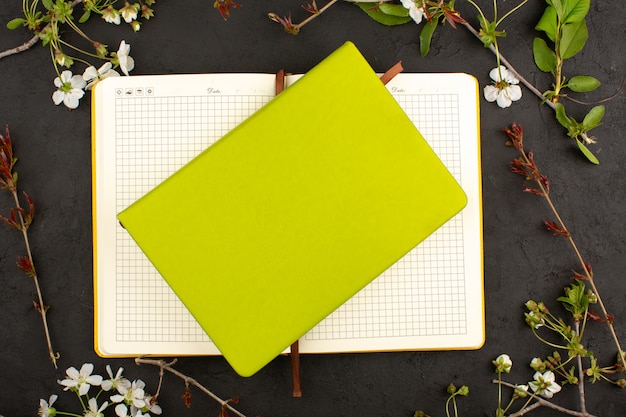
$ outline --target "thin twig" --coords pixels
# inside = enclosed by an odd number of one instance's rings
[[[191,384],[220,404],[224,408],[226,408],[235,414],[240,417],[245,417],[245,415],[241,413],[230,405],[230,401],[222,399],[201,384],[195,379],[184,374],[172,367],[177,362],[176,358],[170,362],[166,362],[163,360],[154,359],[136,358],[135,361],[136,365],[146,364],[159,367],[162,376],[162,371],[167,371],[180,378],[187,384]]]
[[[34,262],[28,235],[27,231],[32,221],[34,214],[34,205],[28,195],[24,193],[28,202],[29,207],[28,220],[23,216],[27,213],[22,207],[19,200],[17,184],[17,174],[14,170],[14,164],[17,159],[13,155],[12,145],[8,126],[5,127],[5,138],[0,134],[0,189],[6,189],[11,193],[14,203],[14,208],[11,209],[11,218],[0,216],[1,220],[8,225],[17,229],[21,232],[27,254],[26,258],[18,257],[18,267],[30,277],[33,279],[37,295],[37,301],[33,303],[36,309],[41,316],[49,355],[55,369],[57,368],[57,360],[60,356],[59,353],[55,353],[52,347],[51,339],[47,319],[47,312],[48,306],[44,303]]]
[[[27,254],[32,270],[32,277],[36,290],[38,302],[36,309],[39,313],[42,319],[43,326],[49,355],[55,369],[57,369],[57,360],[60,356],[59,353],[55,353],[52,347],[51,338],[47,321],[47,312],[48,306],[44,304],[42,294],[39,283],[38,276],[36,272],[28,235],[26,223],[23,216],[17,192],[16,190],[11,190],[20,221],[22,235],[24,242]]]
[[[4,51],[0,52],[0,59],[16,54],[23,52],[29,49],[33,46],[39,41],[39,37],[35,34],[31,39],[24,43],[16,47],[8,49]]]
[[[33,37],[26,42],[16,47],[5,50],[0,52],[0,59],[13,55],[29,50],[32,47],[41,39],[39,37],[36,33]],[[71,9],[82,2],[82,0],[74,0],[71,5]],[[46,27],[50,26],[50,22],[47,26]],[[41,31],[45,30],[45,28]]]
[[[511,415],[513,417],[521,416],[536,408],[540,406],[545,406],[560,412],[566,414],[578,417],[598,417],[585,411],[581,412],[573,410],[560,406],[540,397],[535,397],[535,403]],[[500,383],[505,386],[514,389],[518,386],[504,381],[499,381],[493,378],[492,383],[496,384]]]

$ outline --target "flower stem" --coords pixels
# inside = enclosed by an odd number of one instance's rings
[[[584,374],[584,370],[581,355],[576,355],[577,364],[579,376],[578,381],[578,386],[580,401],[581,412],[587,414],[586,405],[585,389]],[[580,323],[577,319],[574,326],[576,334],[580,336]]]

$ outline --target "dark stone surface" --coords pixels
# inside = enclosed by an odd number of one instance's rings
[[[316,355],[302,357],[303,398],[292,399],[288,358],[278,358],[251,379],[238,378],[221,357],[180,358],[178,368],[225,398],[240,397],[239,409],[248,416],[410,416],[419,408],[434,416],[444,415],[445,387],[450,383],[470,385],[470,396],[459,401],[460,414],[467,417],[493,415],[498,398],[491,361],[500,353],[508,353],[515,363],[508,380],[522,384],[532,378],[529,361],[552,351],[537,341],[523,321],[523,303],[530,298],[547,301],[561,314],[554,300],[570,281],[571,269],[577,268],[577,261],[565,239],[556,239],[542,229],[541,220],[552,218],[543,200],[521,192],[521,178],[510,173],[507,164],[516,154],[506,146],[502,128],[516,121],[524,125],[527,146],[533,149],[539,166],[551,179],[553,198],[587,260],[593,267],[605,304],[616,317],[617,334],[626,341],[626,291],[626,249],[624,159],[626,155],[622,135],[626,128],[624,93],[608,102],[604,124],[594,131],[599,143],[591,147],[602,162],[598,167],[587,163],[554,119],[552,111],[525,89],[523,99],[506,110],[481,100],[485,287],[487,339],[482,350],[465,352],[416,352]],[[104,372],[104,365],[124,366],[129,377],[144,379],[153,392],[159,375],[156,368],[134,366],[132,359],[104,360],[93,352],[93,310],[91,208],[90,102],[86,97],[76,111],[52,104],[54,72],[47,49],[39,45],[26,52],[0,60],[0,123],[10,125],[20,176],[20,185],[35,201],[38,215],[29,233],[45,299],[50,306],[49,321],[55,348],[62,352],[58,371],[52,368],[46,354],[40,320],[32,307],[33,285],[15,266],[15,258],[24,252],[19,233],[4,226],[0,230],[0,414],[6,417],[35,416],[39,399],[60,393],[59,406],[75,407],[74,399],[57,384],[67,367],[93,361],[98,372]],[[296,22],[305,15],[297,1],[241,0],[243,7],[233,11],[230,21],[224,22],[209,1],[159,1],[155,6],[155,18],[144,25],[139,33],[97,21],[88,23],[86,32],[115,48],[122,38],[131,44],[137,74],[205,72],[274,72],[282,68],[295,72],[305,72],[346,40],[353,40],[376,70],[383,71],[401,59],[407,72],[469,72],[484,86],[496,60],[467,31],[446,26],[437,31],[429,57],[419,57],[418,28],[412,24],[390,28],[375,23],[353,5],[340,2],[296,36],[289,36],[265,17],[269,10],[283,15],[291,11]],[[601,80],[603,86],[582,98],[593,102],[613,95],[621,86],[626,66],[624,23],[621,0],[593,2],[588,21],[590,40],[582,53],[566,63],[567,75],[590,74]],[[499,43],[505,56],[541,90],[549,89],[550,77],[536,69],[532,57],[533,29],[546,3],[532,0],[503,24],[509,35]],[[218,406],[195,390],[189,411],[182,402],[183,382],[167,375],[160,399],[166,416],[217,415]],[[617,388],[600,383],[587,386],[587,408],[597,416],[622,415],[626,409],[626,394]],[[587,330],[588,345],[603,363],[612,360],[616,351],[605,326],[592,323]],[[30,38],[24,30],[2,31],[0,50],[15,46]],[[20,14],[20,2],[4,2],[0,14],[1,25]],[[564,406],[577,407],[577,390],[569,386],[554,398]],[[467,2],[458,1],[459,10],[476,26],[475,11]],[[586,107],[568,103],[571,114],[581,120]],[[0,194],[0,209],[6,214],[10,204],[7,194]],[[533,415],[554,415],[553,411],[542,409]],[[500,2],[504,11],[514,4]],[[483,2],[489,17],[490,2]]]

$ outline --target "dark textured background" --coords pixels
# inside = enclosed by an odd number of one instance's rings
[[[534,150],[539,165],[552,182],[554,201],[595,272],[600,291],[610,311],[616,315],[617,334],[626,341],[626,289],[624,157],[625,104],[623,92],[608,103],[604,124],[592,132],[600,139],[592,148],[603,163],[595,167],[585,160],[555,120],[552,111],[524,89],[524,97],[507,110],[481,100],[486,322],[487,340],[482,350],[466,352],[420,352],[314,355],[302,357],[303,398],[292,399],[289,359],[278,358],[251,379],[238,378],[221,357],[181,358],[177,367],[226,398],[240,397],[239,409],[248,416],[410,416],[419,408],[434,416],[444,415],[445,387],[450,383],[470,385],[470,396],[459,401],[463,417],[493,415],[498,395],[491,360],[504,351],[515,361],[509,381],[523,383],[533,378],[528,364],[532,357],[551,353],[532,336],[523,319],[523,303],[530,298],[552,303],[570,281],[570,270],[579,266],[565,240],[554,238],[542,229],[541,220],[551,217],[543,200],[521,192],[521,178],[509,172],[508,163],[516,154],[506,146],[502,128],[516,121],[524,125],[527,146]],[[86,97],[76,111],[52,104],[54,73],[48,50],[39,45],[27,52],[0,60],[0,124],[10,124],[22,187],[34,198],[38,214],[29,233],[45,299],[51,306],[49,317],[54,347],[61,352],[60,369],[54,371],[46,355],[39,316],[32,310],[33,285],[15,266],[15,257],[24,253],[19,234],[3,225],[0,229],[0,413],[6,417],[32,416],[37,413],[38,400],[62,391],[56,380],[63,377],[65,368],[92,361],[100,373],[106,364],[125,367],[130,378],[143,378],[153,392],[158,378],[157,368],[135,366],[132,360],[102,360],[93,353],[93,330],[90,133],[90,103]],[[483,87],[496,60],[467,31],[446,26],[437,30],[429,57],[419,57],[418,29],[413,23],[390,29],[374,22],[352,4],[338,3],[294,38],[266,19],[266,12],[293,13],[295,22],[305,15],[298,0],[241,0],[243,7],[233,11],[230,21],[224,22],[208,0],[157,1],[154,17],[135,35],[128,26],[115,27],[98,20],[87,24],[86,32],[115,49],[122,38],[131,44],[136,67],[132,74],[152,74],[210,72],[275,72],[283,67],[292,72],[305,72],[346,40],[353,40],[377,72],[383,71],[401,59],[407,72],[467,72],[477,77]],[[590,39],[584,51],[566,64],[567,75],[592,74],[603,82],[601,88],[583,97],[591,102],[615,94],[624,79],[626,64],[623,4],[621,0],[594,1],[588,19]],[[533,28],[546,4],[543,0],[532,0],[503,24],[509,35],[499,43],[505,56],[542,91],[549,87],[550,78],[536,69],[532,59]],[[189,411],[182,403],[183,382],[167,375],[160,400],[167,416],[217,415],[217,405],[195,390]],[[605,384],[587,385],[589,410],[600,416],[622,415],[626,409],[626,392]],[[611,361],[616,351],[603,325],[592,325],[588,330],[588,345],[602,361]],[[10,31],[0,28],[0,51],[28,40],[26,30]],[[20,1],[1,0],[0,25],[20,14]],[[576,406],[576,390],[570,387],[555,398],[564,405]],[[467,2],[458,0],[457,8],[476,26],[475,12]],[[569,104],[569,112],[581,120],[586,107]],[[58,406],[75,404],[70,394],[61,394]],[[9,207],[9,196],[0,194],[0,208],[5,214]],[[511,0],[499,3],[503,12],[517,3]],[[480,1],[489,17],[492,1]],[[541,410],[533,415],[554,415],[550,410]]]

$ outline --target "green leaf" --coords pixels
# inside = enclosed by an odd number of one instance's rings
[[[405,8],[399,4],[395,4],[383,3],[378,5],[379,10],[384,13],[392,16],[405,17],[409,16],[409,10]]]
[[[569,118],[566,114],[564,106],[560,103],[556,103],[555,108],[556,117],[559,122],[561,125],[569,130],[573,127],[573,124],[572,119]]]
[[[389,26],[394,26],[404,24],[413,20],[409,17],[403,17],[395,16],[384,13],[380,10],[378,6],[373,6],[372,4],[358,3],[357,2],[357,6],[367,13],[372,19],[384,25]]]
[[[564,6],[565,6],[564,13],[562,19],[562,23],[566,24],[569,23],[574,23],[582,21],[588,13],[590,6],[590,0],[566,0]]]
[[[557,32],[557,17],[556,10],[552,7],[547,7],[544,12],[544,13],[535,27],[535,29],[541,31],[545,32],[547,37],[553,42],[555,41]]]
[[[84,23],[90,18],[91,10],[86,10],[83,14],[79,20],[79,23]]]
[[[8,22],[6,26],[7,26],[8,29],[13,30],[23,26],[28,22],[23,18],[15,18]]]
[[[563,4],[563,0],[548,0],[547,3],[555,9],[556,13],[559,18],[561,21],[564,15],[565,7]]]
[[[44,7],[48,10],[51,10],[53,8],[54,4],[55,3],[51,0],[42,0],[42,3]]]
[[[556,53],[550,49],[544,39],[536,37],[533,42],[533,55],[535,63],[541,71],[549,73],[556,68],[557,64]]]
[[[577,138],[576,140],[578,147],[585,157],[592,163],[597,165],[600,163],[596,156],[579,140]]]
[[[564,60],[572,57],[582,50],[588,38],[588,33],[585,21],[584,20],[579,22],[566,24],[562,28],[562,36],[559,48],[560,55]]]
[[[567,84],[568,88],[575,92],[587,92],[592,91],[600,86],[600,81],[594,77],[588,76],[575,76],[570,79]]]
[[[434,19],[431,21],[426,22],[420,33],[419,40],[420,38],[420,52],[421,56],[426,56],[429,52],[433,34],[438,25],[438,19]]]
[[[587,114],[583,120],[582,124],[585,131],[588,131],[600,125],[605,112],[605,108],[603,105],[599,105],[592,108]]]

